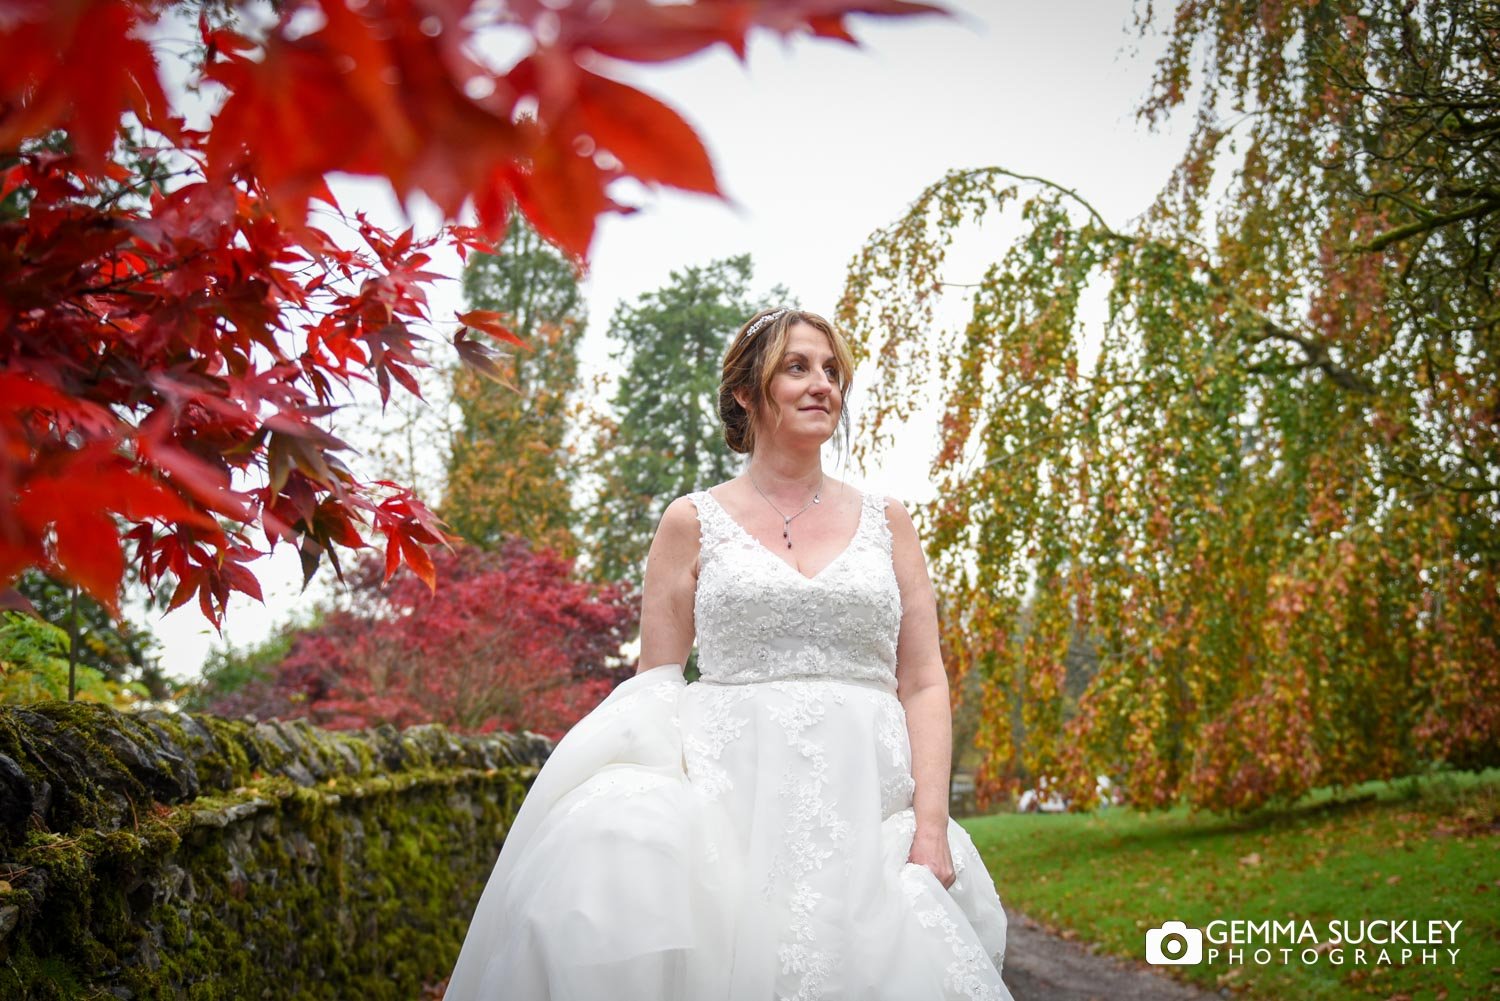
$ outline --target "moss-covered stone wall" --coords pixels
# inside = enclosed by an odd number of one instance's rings
[[[551,745],[536,734],[461,737],[438,725],[339,732],[317,730],[304,721],[252,723],[196,714],[122,713],[98,704],[49,702],[0,709],[0,999],[415,999],[452,969],[470,916],[513,816]]]

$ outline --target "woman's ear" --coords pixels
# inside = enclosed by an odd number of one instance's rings
[[[743,388],[738,388],[732,391],[732,396],[741,407],[748,412],[749,408],[748,403],[748,394]]]

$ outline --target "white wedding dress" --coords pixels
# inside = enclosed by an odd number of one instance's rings
[[[694,610],[701,678],[687,685],[680,664],[659,665],[626,680],[558,742],[519,810],[479,901],[445,995],[446,1001],[766,1001],[777,999],[884,1001],[1011,1000],[1001,977],[1007,921],[991,879],[965,829],[949,819],[948,838],[957,878],[948,889],[925,867],[907,861],[915,829],[910,748],[903,706],[895,694],[896,649],[901,610],[883,498],[863,495],[858,526],[849,546],[819,574],[809,579],[750,536],[706,490],[688,495],[698,510],[702,547]]]

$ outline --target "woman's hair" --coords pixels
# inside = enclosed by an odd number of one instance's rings
[[[853,358],[845,338],[828,320],[812,312],[790,309],[761,325],[748,338],[746,332],[762,318],[777,312],[776,307],[759,310],[739,329],[725,356],[719,392],[719,411],[726,445],[736,453],[752,453],[758,436],[755,416],[767,395],[769,386],[787,350],[790,328],[797,323],[805,323],[824,333],[832,349],[842,404],[839,421],[846,445],[849,434],[848,397],[853,375]],[[744,389],[751,403],[748,410],[735,399],[734,391]],[[782,417],[780,407],[772,403],[778,427]]]

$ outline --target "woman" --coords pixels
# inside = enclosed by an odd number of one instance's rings
[[[852,1001],[1011,999],[1001,978],[1007,919],[969,835],[947,816],[951,720],[932,589],[914,526],[902,505],[825,477],[820,450],[846,418],[853,361],[840,332],[814,313],[783,308],[761,311],[741,328],[724,361],[719,407],[728,446],[750,457],[742,476],[677,499],[666,508],[649,553],[644,584],[640,670],[564,736],[532,784],[481,898],[445,996],[449,1001],[846,999]],[[687,685],[681,672],[696,637],[701,678]]]

